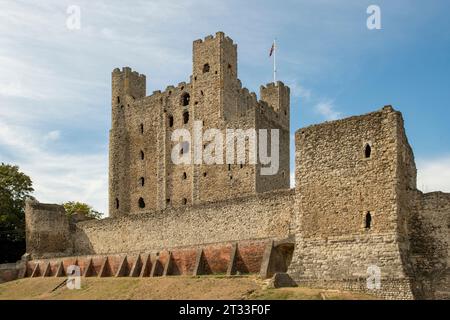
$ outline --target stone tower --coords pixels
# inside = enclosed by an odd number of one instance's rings
[[[382,110],[361,116],[357,116],[300,129],[296,133],[296,170],[297,220],[296,245],[299,249],[290,267],[291,273],[297,281],[315,286],[345,287],[370,291],[367,285],[368,275],[378,276],[386,295],[398,296],[401,292],[404,298],[412,298],[411,266],[408,258],[410,249],[407,224],[408,216],[412,210],[410,201],[415,190],[416,170],[412,153],[404,132],[402,115],[389,106],[385,106]]]
[[[110,133],[110,176],[109,201],[110,217],[151,210],[163,210],[170,207],[177,207],[224,200],[271,190],[289,188],[289,88],[281,82],[271,83],[260,88],[260,101],[242,85],[238,78],[237,45],[221,31],[214,36],[208,36],[203,40],[196,40],[193,44],[193,68],[189,83],[182,82],[175,86],[168,86],[163,92],[155,90],[151,96],[145,96],[145,76],[133,71],[129,68],[115,69],[112,74],[112,127]],[[272,129],[278,129],[279,145],[274,151],[279,153],[279,162],[276,170],[270,175],[262,174],[262,169],[268,165],[259,161],[251,162],[249,157],[251,130],[255,132],[258,139],[268,139],[267,156],[272,155],[271,134]],[[221,132],[223,136],[223,158],[212,164],[204,161],[196,162],[193,158],[194,153],[217,152],[206,132],[213,133]],[[244,132],[246,157],[241,163],[237,161],[237,147],[233,146],[235,162],[229,163],[226,156],[228,138],[237,142],[239,137],[227,135],[229,129]],[[191,163],[173,163],[172,154],[176,145],[182,145],[180,153],[190,155]],[[181,138],[177,141],[172,141],[173,133],[180,129],[188,130],[192,139]],[[194,134],[200,132],[201,144],[194,144]],[[266,136],[259,129],[268,129]]]

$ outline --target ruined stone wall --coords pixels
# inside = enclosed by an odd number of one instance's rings
[[[72,242],[71,238],[69,220],[66,214],[63,206],[54,204],[44,204],[31,200],[27,200],[25,209],[26,229],[26,252],[31,254],[32,258],[36,258],[62,256],[66,256],[72,254]]]
[[[88,221],[77,223],[75,232],[73,236],[76,255],[118,253],[123,252],[127,253],[152,250],[171,249],[177,247],[220,242],[226,242],[243,240],[272,238],[279,239],[287,238],[291,230],[293,191],[283,191],[261,194],[237,200],[230,200],[217,203],[209,203],[190,207],[165,209],[165,211],[155,211],[115,218],[109,218],[97,221]]]
[[[366,278],[368,266],[375,265],[381,270],[381,289],[373,293],[390,298],[412,298],[410,283],[409,275],[405,271],[401,252],[403,243],[398,240],[398,219],[400,202],[397,198],[399,169],[397,160],[399,149],[397,136],[400,113],[395,111],[390,107],[386,107],[379,111],[364,115],[307,127],[296,131],[296,204],[297,208],[296,225],[296,249],[290,271],[297,281],[323,286],[335,286],[338,281],[344,286],[358,287],[357,283]]]
[[[450,194],[439,192],[426,193],[416,192],[416,206],[410,217],[408,226],[409,230],[410,244],[410,258],[412,265],[412,272],[415,278],[415,292],[418,298],[427,299],[450,299],[450,252],[449,239],[450,213]]]
[[[20,270],[17,265],[16,263],[9,263],[7,264],[0,264],[0,284],[4,282],[11,281],[17,279]]]

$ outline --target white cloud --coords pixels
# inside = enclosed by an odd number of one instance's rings
[[[34,195],[40,202],[55,203],[61,203],[67,201],[81,201],[90,204],[96,209],[107,214],[107,154],[105,153],[83,155],[62,153],[55,151],[46,150],[41,140],[42,135],[35,131],[25,127],[10,125],[0,120],[0,146],[8,153],[0,156],[2,161],[11,162],[19,166],[22,171],[31,177],[35,191]],[[43,136],[55,138],[59,136],[59,131],[52,131]],[[13,155],[12,159],[7,154]]]
[[[310,89],[306,88],[298,83],[297,81],[291,81],[293,82],[288,82],[288,86],[289,86],[291,90],[291,94],[293,97],[308,100],[310,100],[312,95],[312,91]]]
[[[44,137],[44,140],[49,141],[55,141],[59,139],[60,137],[60,131],[58,130],[48,132]]]
[[[342,117],[342,113],[338,111],[335,110],[334,102],[331,100],[325,100],[320,102],[315,105],[315,111],[325,118],[325,119],[329,121],[338,119]]]
[[[424,192],[441,191],[446,192],[450,192],[450,155],[429,159],[421,159],[417,161],[417,184],[418,188]]]

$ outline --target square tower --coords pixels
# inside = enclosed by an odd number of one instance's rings
[[[237,76],[237,45],[221,31],[193,42],[193,53],[192,74],[188,83],[182,82],[175,86],[169,86],[163,91],[154,91],[152,95],[146,96],[145,77],[127,67],[121,70],[115,69],[112,74],[112,125],[110,133],[110,216],[116,216],[226,200],[289,187],[289,88],[281,82],[261,87],[261,101],[257,100],[256,94],[243,87]],[[238,161],[234,150],[235,157],[230,164],[227,157],[227,133],[231,130],[256,133],[256,146],[261,139],[269,139],[273,131],[278,131],[279,143],[273,151],[271,141],[267,141],[269,146],[266,156],[273,156],[273,152],[278,152],[279,159],[276,172],[270,175],[261,175],[263,167],[257,153],[256,162],[249,161],[250,140],[244,140],[246,155],[244,161]],[[213,143],[204,136],[208,130],[221,133],[223,152],[215,163],[197,162],[193,159],[194,148],[204,154]],[[174,148],[182,141],[172,141],[173,134],[181,130],[190,131],[191,141],[183,141],[183,152],[191,157],[191,163],[174,163],[172,157]],[[200,124],[203,143],[199,146],[194,145],[195,128]],[[268,136],[262,135],[261,130],[267,130]],[[235,138],[233,149],[237,144],[239,138]]]

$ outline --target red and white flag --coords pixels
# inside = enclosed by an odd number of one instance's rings
[[[270,50],[269,57],[271,57],[275,49],[275,42],[273,42],[273,43]]]

